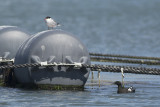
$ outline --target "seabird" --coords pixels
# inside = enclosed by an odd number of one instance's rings
[[[48,31],[51,27],[52,30],[54,27],[60,26],[60,24],[55,22],[50,16],[47,16],[45,19],[45,21],[48,27]]]
[[[136,90],[132,87],[127,88],[123,87],[120,81],[117,81],[113,83],[119,86],[118,87],[117,93],[120,93],[118,94],[123,93],[134,93],[135,91]]]

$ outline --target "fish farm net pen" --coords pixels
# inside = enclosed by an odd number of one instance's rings
[[[78,65],[74,64],[76,65],[72,64],[66,64],[62,63],[58,64],[56,63],[52,63],[48,65],[45,65],[45,66],[38,63],[33,63],[29,64],[24,64],[12,65],[8,65],[0,66],[1,71],[2,69],[17,68],[32,67],[39,67],[44,66],[42,67],[60,66],[69,67],[71,66],[77,68],[89,68],[92,70],[90,71],[95,71],[110,72],[121,72],[121,68],[123,68],[124,72],[124,73],[128,73],[143,74],[156,75],[160,75],[160,69],[154,68],[137,67],[126,66],[122,66],[108,65],[90,64],[92,65],[83,64],[79,64],[78,62]]]

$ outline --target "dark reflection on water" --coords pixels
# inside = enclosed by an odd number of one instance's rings
[[[91,0],[79,1],[81,0],[31,0],[33,1],[26,0],[7,0],[3,1],[0,1],[0,25],[11,25],[18,26],[27,30],[33,34],[43,30],[48,30],[44,22],[44,18],[47,16],[50,16],[63,25],[58,28],[65,30],[74,34],[85,44],[90,52],[100,52],[104,53],[125,54],[131,55],[150,56],[155,56],[160,57],[160,50],[159,46],[160,34],[160,20],[159,22],[160,16],[159,12],[160,8],[160,0]],[[26,107],[31,106],[37,107],[42,106],[63,106],[61,107],[70,106],[80,106],[117,106],[144,106],[148,107],[153,106],[159,106],[160,90],[160,77],[158,76],[140,75],[126,74],[125,79],[126,85],[133,85],[136,89],[136,94],[116,94],[117,87],[111,84],[112,82],[117,80],[121,80],[120,74],[114,73],[101,73],[101,87],[98,87],[98,80],[95,73],[95,78],[94,83],[91,83],[91,79],[89,79],[85,87],[85,91],[51,91],[41,90],[33,91],[0,87],[0,106],[22,106]]]

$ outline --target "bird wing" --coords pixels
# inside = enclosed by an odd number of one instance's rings
[[[55,26],[56,22],[52,19],[51,20],[51,21]]]
[[[52,19],[48,20],[47,19],[47,23],[48,27],[56,27],[56,22]]]

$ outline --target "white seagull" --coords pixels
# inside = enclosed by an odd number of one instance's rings
[[[51,17],[47,16],[45,19],[45,21],[48,27],[48,31],[50,28],[52,29],[58,26],[60,26],[60,24],[55,22]]]

